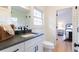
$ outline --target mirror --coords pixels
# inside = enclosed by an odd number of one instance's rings
[[[20,6],[13,6],[11,7],[11,11],[12,21],[13,19],[12,23],[15,24],[16,27],[23,26],[28,26],[26,25],[30,26],[30,21],[31,15],[30,14],[30,10],[25,9]]]

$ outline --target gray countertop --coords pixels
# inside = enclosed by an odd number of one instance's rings
[[[0,50],[2,50],[15,45],[21,43],[25,41],[27,41],[36,37],[43,35],[43,33],[36,33],[36,35],[32,37],[24,38],[20,36],[22,35],[16,35],[13,37],[7,40],[0,42]]]

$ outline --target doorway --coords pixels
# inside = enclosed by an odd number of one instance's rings
[[[56,46],[56,52],[71,52],[72,50],[72,8],[64,8],[66,9],[57,10],[56,13],[56,21],[57,19],[56,28],[57,33]]]

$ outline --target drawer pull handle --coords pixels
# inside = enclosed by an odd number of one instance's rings
[[[12,52],[16,52],[20,49],[17,49]]]

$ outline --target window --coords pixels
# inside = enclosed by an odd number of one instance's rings
[[[43,14],[40,10],[36,9],[34,9],[34,25],[42,25],[43,23]]]

